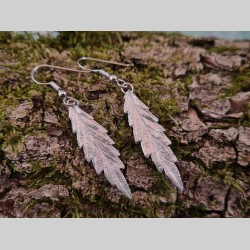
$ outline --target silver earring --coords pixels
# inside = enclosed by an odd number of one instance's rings
[[[121,160],[119,158],[119,151],[113,147],[114,142],[107,134],[107,130],[94,120],[92,116],[88,114],[79,107],[79,101],[74,98],[67,96],[67,92],[62,89],[53,81],[45,83],[40,82],[35,79],[35,74],[39,69],[44,67],[81,73],[94,72],[90,70],[77,70],[61,67],[49,65],[40,65],[32,70],[31,76],[32,80],[36,83],[50,86],[57,91],[59,97],[61,97],[64,105],[68,107],[69,117],[71,121],[73,133],[76,133],[77,138],[78,146],[83,149],[87,162],[92,163],[98,175],[103,172],[108,181],[114,186],[116,186],[124,195],[130,199],[132,198],[132,194],[125,178],[120,169],[124,169],[125,167]]]
[[[179,193],[183,193],[183,184],[178,169],[174,163],[178,161],[175,155],[172,151],[169,146],[171,142],[164,133],[165,129],[160,125],[158,123],[158,119],[150,112],[148,107],[142,102],[139,99],[134,93],[134,88],[132,84],[128,83],[123,80],[118,78],[114,75],[107,72],[101,69],[95,69],[95,73],[96,72],[108,78],[112,82],[118,85],[121,89],[124,94],[125,101],[124,106],[124,112],[128,115],[128,119],[129,125],[133,128],[133,132],[134,138],[136,143],[140,143],[145,157],[148,158],[151,156],[151,158],[157,168],[159,172],[164,172],[169,179],[177,188]],[[112,62],[104,60],[97,59],[89,57],[81,57],[77,62],[78,66],[84,70],[88,70],[87,68],[82,66],[81,62],[88,60],[113,64],[125,66],[129,66],[129,65],[120,63]]]

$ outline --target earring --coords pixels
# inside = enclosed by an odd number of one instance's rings
[[[128,119],[129,125],[133,128],[133,132],[134,138],[136,143],[140,143],[145,157],[147,158],[151,157],[152,160],[157,168],[159,172],[164,172],[169,179],[177,188],[179,193],[183,193],[183,184],[178,169],[174,163],[178,161],[175,155],[172,151],[169,146],[172,143],[164,133],[165,129],[160,125],[158,123],[158,119],[150,112],[148,107],[134,94],[134,88],[132,84],[128,83],[121,79],[119,79],[114,75],[107,72],[101,69],[94,71],[106,77],[111,81],[119,86],[124,94],[125,101],[124,106],[124,112],[128,115]],[[78,66],[84,70],[88,69],[82,66],[81,61],[85,60],[90,60],[100,62],[125,66],[130,66],[119,63],[106,61],[98,59],[87,57],[81,57],[77,62]]]
[[[40,82],[35,79],[35,74],[40,68],[44,67],[81,73],[86,72],[91,72],[91,70],[77,70],[55,66],[49,65],[40,65],[32,70],[31,78],[35,83],[40,84],[48,85],[57,91],[59,97],[61,97],[64,105],[68,107],[69,117],[71,121],[73,133],[76,133],[79,148],[83,148],[84,154],[87,161],[92,163],[98,175],[104,172],[104,174],[107,179],[112,185],[117,187],[124,195],[130,199],[132,198],[132,194],[125,178],[120,169],[124,169],[125,167],[121,160],[119,158],[119,151],[112,146],[114,142],[107,134],[107,130],[94,120],[92,116],[88,114],[79,107],[79,101],[74,98],[67,96],[66,92],[62,89],[53,81],[45,83]]]

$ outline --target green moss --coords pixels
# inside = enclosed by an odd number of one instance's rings
[[[246,112],[241,117],[235,121],[235,125],[236,127],[241,126],[246,127],[250,127],[250,119],[249,112],[250,114],[249,110],[249,106],[248,104]]]
[[[193,75],[191,73],[187,73],[182,80],[183,81],[185,85],[186,93],[189,93],[189,88],[190,86],[193,82]]]
[[[171,98],[167,98],[169,99],[164,99],[160,101],[159,106],[158,106],[155,102],[153,106],[157,105],[160,110],[159,113],[159,117],[163,122],[171,120],[166,116],[171,117],[172,117],[177,114],[180,113],[180,108],[176,100],[177,99]]]
[[[180,108],[175,98],[161,98],[159,95],[159,90],[151,89],[146,87],[142,87],[138,92],[138,95],[141,100],[147,105],[148,105],[152,113],[159,118],[160,122],[165,123],[168,121],[171,121],[171,117],[175,115],[180,112]],[[168,94],[168,89],[167,88],[160,90],[164,96],[164,92]]]
[[[187,218],[205,218],[207,215],[207,211],[205,206],[199,205],[196,206],[192,205],[189,207],[185,206],[185,202],[182,204],[178,204],[176,207],[176,216],[174,217]]]
[[[13,154],[16,155],[18,154],[18,152],[22,151],[23,147],[22,139],[23,137],[21,133],[16,131],[15,129],[12,129],[11,132],[10,131],[6,137],[6,134],[1,138],[5,140],[4,141],[2,144],[1,149],[5,151],[8,146],[8,151]]]
[[[155,172],[154,181],[151,189],[150,190],[153,194],[161,196],[168,198],[170,197],[173,192],[176,192],[172,184],[171,186],[169,179],[168,181],[164,173]],[[155,167],[152,162],[151,164],[154,169],[155,171]]]
[[[246,69],[240,70],[237,72],[236,72],[234,76],[231,84],[230,87],[226,88],[220,96],[222,98],[233,96],[239,92],[243,91],[250,91],[250,69],[248,68]]]
[[[194,158],[193,160],[191,156],[192,153],[197,151],[199,148],[200,147],[196,144],[190,142],[189,144],[185,145],[181,144],[177,141],[176,140],[172,140],[172,144],[171,147],[174,151],[176,155],[179,160],[190,160],[191,158],[193,162],[194,161],[196,160]],[[194,163],[198,166],[200,166],[200,163],[198,162]]]
[[[250,70],[249,68],[246,68],[242,69],[238,70],[240,71],[235,72],[230,86],[222,91],[222,92],[216,99],[224,98],[228,98],[235,95],[240,92],[245,92],[250,91]],[[227,121],[230,125],[230,127],[235,126],[243,126],[250,127],[250,105],[248,102],[246,109],[246,110],[243,115],[238,119],[233,119]]]
[[[0,43],[0,49],[7,53],[5,57],[11,56],[11,61],[15,60],[15,65],[11,64],[5,65],[11,68],[15,67],[15,71],[21,70],[24,65],[27,67],[31,64],[43,59],[45,51],[45,45],[38,42],[34,39],[30,33],[19,34],[17,33],[10,33],[8,41],[10,42],[6,43]],[[24,73],[23,69],[21,73]],[[5,60],[8,61],[10,60]]]
[[[65,217],[75,217],[80,218],[87,217],[110,218],[135,218],[133,217],[142,218],[146,218],[157,217],[157,210],[160,209],[164,210],[166,214],[172,214],[173,208],[170,204],[160,204],[160,202],[154,201],[154,198],[149,194],[147,195],[148,199],[146,200],[144,205],[140,205],[136,204],[132,201],[128,201],[127,199],[121,199],[120,203],[115,203],[105,200],[101,197],[97,197],[99,198],[94,200],[89,200],[88,197],[82,198],[82,196],[79,192],[72,191],[71,196],[74,197],[74,201],[70,199],[64,202],[68,203],[67,208],[68,208],[64,216]]]
[[[14,163],[9,159],[6,157],[6,155],[3,156],[4,162],[8,167],[10,170],[12,175],[16,172],[16,168]]]
[[[189,92],[188,86],[190,85],[192,80],[191,80],[189,76],[187,76],[183,79],[185,80],[176,80],[176,81],[172,83],[172,89],[174,89],[178,91],[178,95],[179,94],[184,97],[188,96]]]
[[[7,44],[12,40],[15,35],[15,33],[13,32],[0,32],[0,43],[3,44]]]
[[[83,56],[87,56],[98,57],[96,53],[100,53],[102,51],[112,50],[113,51],[118,50],[121,46],[121,36],[119,32],[58,32],[58,35],[54,38],[49,35],[39,38],[39,42],[43,44],[47,44],[49,43],[51,47],[58,49],[60,51],[67,49],[69,52],[71,59],[75,61],[76,60]],[[104,58],[108,54],[104,53]]]
[[[237,190],[243,193],[244,193],[244,192],[240,186],[239,185],[239,184],[232,176],[227,174],[228,175],[224,176],[224,183],[229,185],[233,187]]]
[[[213,166],[205,167],[204,169],[207,175],[209,175],[221,180],[226,184],[232,187],[241,192],[243,192],[242,188],[239,185],[235,177],[235,165],[234,163],[230,164],[229,163],[227,164],[222,164],[224,165],[218,164],[216,165],[218,166]]]
[[[91,45],[97,47],[111,47],[113,42],[113,45],[114,43],[119,41],[119,33],[115,32],[59,32],[59,34],[57,38],[60,42],[65,48],[74,47],[78,45],[86,46],[90,46]]]
[[[130,35],[133,36],[133,34],[137,36],[135,37],[141,37],[149,39],[155,38],[157,35],[163,37],[177,39],[184,38],[185,36],[179,32],[148,32],[142,31],[140,32],[131,32]]]
[[[52,184],[56,185],[67,184],[65,185],[70,184],[71,180],[69,176],[67,174],[60,171],[58,169],[56,166],[58,164],[55,162],[50,162],[50,165],[47,167],[42,167],[39,162],[35,161],[31,161],[32,169],[32,173],[26,175],[29,179],[28,183],[30,187],[33,187],[38,188],[46,184]]]
[[[219,47],[214,47],[209,49],[209,52],[214,52],[220,54],[227,52],[234,53],[239,49],[235,46],[217,46]]]
[[[45,203],[50,204],[51,207],[53,207],[53,202],[50,198],[46,197],[41,197],[43,198],[31,200],[28,202],[27,203],[22,212],[25,214],[26,213],[30,211],[28,210],[31,210],[35,205]],[[43,215],[39,213],[41,212],[39,211],[38,217],[39,215],[41,216]],[[47,215],[49,214],[45,214],[45,216]]]

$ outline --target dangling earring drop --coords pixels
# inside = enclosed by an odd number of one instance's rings
[[[119,151],[113,147],[114,142],[107,134],[107,130],[94,120],[92,116],[88,114],[80,108],[78,100],[68,96],[66,92],[62,89],[53,81],[45,83],[40,82],[35,79],[35,74],[40,68],[44,67],[75,72],[81,73],[88,72],[93,72],[90,70],[77,70],[55,66],[49,65],[40,65],[32,70],[31,76],[33,81],[38,84],[42,84],[50,86],[57,91],[59,97],[61,97],[64,105],[68,107],[69,117],[71,121],[73,133],[76,133],[79,148],[83,148],[84,154],[87,161],[92,163],[98,175],[104,172],[104,174],[107,179],[112,185],[117,187],[124,195],[130,199],[132,198],[132,194],[125,178],[120,169],[126,168],[122,162],[119,158]]]
[[[124,94],[125,103],[124,104],[124,112],[128,115],[128,119],[129,125],[133,128],[133,132],[134,138],[136,143],[140,143],[143,153],[146,158],[152,157],[151,158],[157,168],[159,172],[164,172],[169,179],[177,188],[179,193],[183,193],[183,184],[178,169],[174,163],[178,161],[175,155],[172,151],[169,146],[172,143],[164,133],[165,129],[160,125],[158,123],[158,118],[156,117],[150,112],[148,107],[142,102],[139,99],[135,94],[133,85],[124,81],[109,73],[101,69],[95,71],[104,76],[119,86]],[[84,60],[89,60],[125,66],[129,66],[119,63],[113,62],[97,59],[86,57],[81,57],[77,62],[78,66],[84,70],[88,70],[80,64]]]

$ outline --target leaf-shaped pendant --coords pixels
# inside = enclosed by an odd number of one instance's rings
[[[125,94],[124,112],[128,114],[129,125],[133,127],[133,131],[135,142],[138,143],[140,142],[144,154],[147,158],[151,156],[152,161],[154,162],[159,172],[164,171],[166,175],[170,180],[178,189],[179,193],[183,193],[183,184],[178,170],[175,164],[178,160],[168,145],[172,144],[171,142],[164,133],[165,129],[157,123],[158,119],[150,112],[148,107],[138,99],[136,95],[129,89]]]
[[[73,132],[77,134],[77,140],[79,147],[83,149],[87,162],[92,162],[97,174],[104,172],[104,174],[107,179],[111,184],[116,186],[125,196],[131,199],[132,195],[129,187],[120,169],[124,169],[124,165],[119,158],[119,152],[112,146],[114,142],[107,134],[107,130],[95,121],[94,122],[94,118],[85,112],[77,106],[68,106],[69,110],[69,117],[71,121],[72,125]]]

